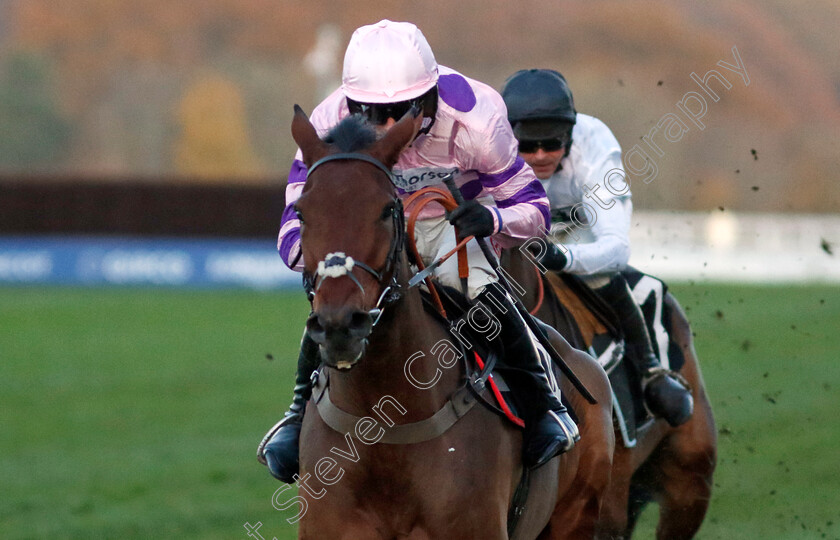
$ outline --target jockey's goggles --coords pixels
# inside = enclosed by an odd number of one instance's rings
[[[519,142],[519,153],[534,153],[541,149],[546,152],[551,152],[558,151],[566,147],[569,141],[569,136],[564,137],[559,137],[537,140],[523,140]]]
[[[348,109],[351,114],[360,114],[366,118],[375,125],[382,125],[386,123],[389,118],[399,121],[412,107],[416,106],[422,110],[423,104],[423,96],[414,99],[393,103],[363,103],[347,98]]]

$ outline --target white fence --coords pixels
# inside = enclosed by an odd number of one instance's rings
[[[806,282],[825,282],[840,283],[840,215],[736,213],[716,210],[711,212],[634,212],[631,236],[632,253],[630,264],[647,273],[672,281],[698,280],[705,281],[783,283]]]
[[[840,283],[840,216],[761,214],[738,214],[717,211],[708,213],[668,212],[635,212],[631,231],[632,265],[645,272],[669,281],[708,281],[781,283],[818,282]],[[233,241],[225,240],[130,239],[86,237],[0,237],[0,283],[47,283],[90,286],[131,285],[208,287],[301,288],[301,276],[283,265],[270,239]]]

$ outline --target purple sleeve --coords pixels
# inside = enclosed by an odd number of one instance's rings
[[[282,215],[280,230],[278,236],[277,249],[282,259],[289,268],[300,271],[304,268],[300,248],[300,222],[294,210],[294,204],[301,194],[306,178],[306,167],[302,162],[296,159],[291,168],[288,179],[285,195],[286,206]]]
[[[506,118],[504,102],[499,94],[485,85],[473,84],[479,99],[469,119],[465,119],[465,127],[456,137],[456,156],[463,169],[475,171],[478,176],[461,187],[466,199],[489,195],[494,201],[499,213],[493,217],[499,231],[493,238],[504,247],[516,246],[535,236],[541,236],[550,224],[548,199],[542,186],[531,169],[518,154],[518,143]]]
[[[478,179],[465,185],[467,193],[474,197],[483,191],[493,196],[498,212],[494,218],[500,234],[497,238],[498,242],[505,247],[515,246],[534,236],[540,236],[550,228],[550,214],[548,200],[542,185],[521,157],[517,156],[512,165],[500,173],[492,174],[480,173]],[[469,184],[477,184],[471,188]]]

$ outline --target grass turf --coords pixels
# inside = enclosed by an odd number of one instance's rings
[[[254,459],[255,445],[288,404],[300,331],[308,308],[302,294],[157,290],[33,288],[0,288],[0,538],[248,538],[243,524],[262,522],[262,537],[294,538],[294,527],[285,523],[294,510],[279,512],[271,506],[271,495],[279,486]],[[697,348],[719,428],[719,463],[710,511],[698,538],[840,538],[840,468],[837,463],[840,372],[835,353],[840,349],[840,287],[757,287],[696,284],[673,286],[697,333]],[[637,537],[651,537],[656,513],[654,506],[644,514]]]

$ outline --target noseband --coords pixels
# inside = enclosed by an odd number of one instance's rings
[[[358,267],[372,275],[379,284],[383,285],[384,278],[390,271],[390,282],[383,287],[376,304],[369,312],[375,326],[381,318],[384,307],[399,300],[402,295],[401,287],[398,282],[400,257],[405,242],[405,230],[403,206],[400,198],[394,195],[393,202],[392,220],[395,233],[392,238],[387,257],[382,268],[378,270],[341,252],[329,253],[324,260],[319,262],[315,275],[303,271],[303,286],[311,303],[325,279],[347,276],[358,286],[364,298],[366,290],[360,281],[353,273],[353,269]],[[329,161],[344,160],[364,161],[375,166],[386,174],[392,182],[392,173],[383,163],[368,154],[355,153],[338,153],[329,155],[315,162],[307,171],[307,180],[317,167]]]

